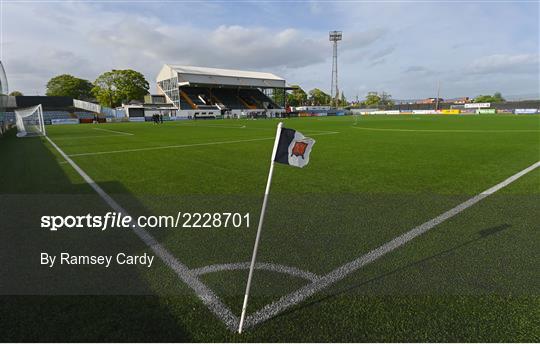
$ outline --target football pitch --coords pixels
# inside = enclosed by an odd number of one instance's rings
[[[47,137],[16,138],[13,132],[0,139],[0,210],[2,217],[3,280],[11,281],[4,288],[0,309],[3,341],[309,341],[540,341],[540,265],[539,249],[540,185],[540,115],[402,116],[319,117],[283,119],[284,125],[316,140],[308,166],[302,169],[276,164],[251,292],[246,331],[240,335],[235,333],[242,302],[278,120],[219,120],[102,124],[47,126]],[[40,216],[102,214],[120,209],[133,216],[187,213],[249,213],[249,224],[216,228],[88,229],[47,230],[40,227]],[[75,254],[156,254],[153,267],[40,267],[39,252],[71,252]]]

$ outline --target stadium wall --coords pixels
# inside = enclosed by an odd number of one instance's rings
[[[529,109],[533,108],[538,109],[540,108],[540,100],[530,100],[526,101],[512,101],[496,103],[491,103],[490,108],[511,110],[518,109]],[[398,110],[402,111],[423,110],[434,110],[435,106],[434,104],[395,104],[397,105],[383,107],[379,110]],[[441,102],[443,103],[439,103],[439,109],[443,110],[447,109],[460,108],[464,106],[460,104],[448,103]]]

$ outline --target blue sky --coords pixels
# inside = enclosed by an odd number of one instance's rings
[[[442,97],[472,96],[500,91],[505,95],[539,95],[539,2],[319,2],[315,1],[225,2],[138,1],[18,2],[4,0],[2,6],[2,58],[12,90],[17,89],[26,94],[43,94],[46,82],[53,76],[64,73],[93,80],[104,70],[128,68],[141,71],[152,85],[163,63],[169,63],[266,71],[285,77],[289,84],[298,84],[307,90],[317,87],[327,91],[330,87],[331,65],[331,46],[328,40],[328,30],[343,30],[343,39],[339,48],[340,87],[348,98],[362,97],[369,91],[386,91],[398,99],[433,97],[439,79]]]

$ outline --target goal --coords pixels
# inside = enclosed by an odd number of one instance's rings
[[[33,107],[15,110],[17,132],[18,130],[17,137],[37,136],[46,135],[46,132],[43,117],[43,113],[41,104]]]

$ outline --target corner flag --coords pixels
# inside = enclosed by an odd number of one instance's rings
[[[268,197],[270,189],[275,161],[281,163],[302,168],[308,164],[310,153],[315,141],[292,129],[282,127],[283,123],[281,121],[277,127],[275,140],[271,158],[270,168],[259,221],[246,287],[241,316],[240,318],[238,332],[242,333],[243,326],[248,302],[251,283],[258,249],[258,245],[262,229]]]

